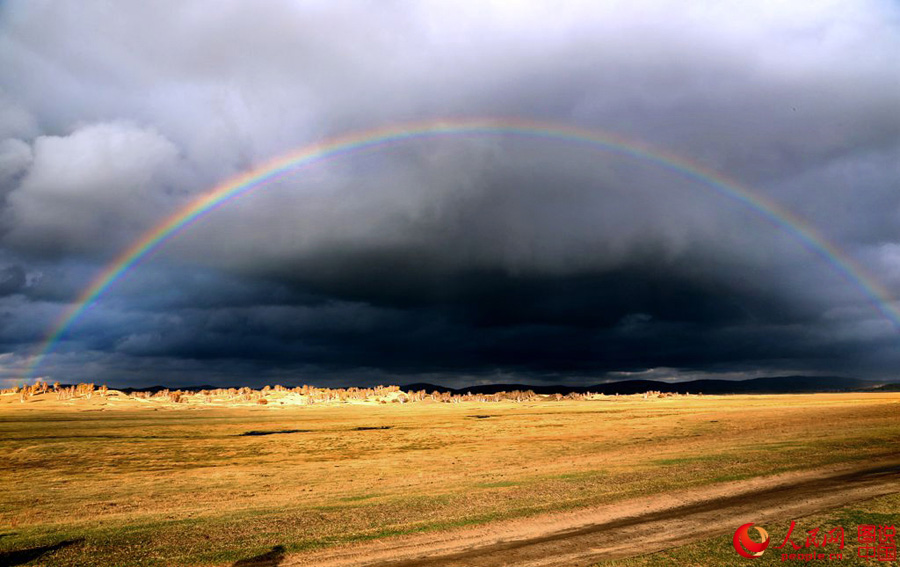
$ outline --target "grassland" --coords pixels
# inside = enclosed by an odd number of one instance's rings
[[[292,553],[410,533],[436,531],[619,501],[627,498],[840,463],[863,463],[900,454],[900,393],[868,394],[838,394],[669,398],[605,397],[592,400],[476,403],[332,404],[305,406],[214,407],[142,404],[62,403],[40,396],[22,403],[12,395],[0,400],[0,563],[52,565],[227,565],[277,549]],[[656,558],[637,558],[627,565],[655,565]],[[704,554],[703,547],[671,553]]]
[[[900,561],[877,560],[859,557],[858,529],[860,525],[887,526],[900,524],[900,494],[893,494],[803,518],[796,523],[791,539],[799,545],[804,547],[807,531],[818,528],[817,541],[821,543],[826,532],[839,527],[845,530],[845,546],[842,550],[835,542],[822,547],[812,547],[795,550],[787,543],[783,549],[775,549],[783,543],[792,519],[786,518],[780,523],[767,525],[770,537],[770,544],[761,557],[750,560],[741,560],[733,550],[732,538],[730,534],[660,552],[630,558],[598,563],[595,567],[667,567],[674,565],[689,567],[699,567],[742,564],[764,567],[788,564],[831,564],[846,567],[860,567],[878,565],[899,565]],[[830,559],[803,560],[782,557],[785,552],[806,555],[812,551],[825,554]],[[831,557],[840,553],[840,559]],[[868,555],[870,551],[864,551],[863,555]]]

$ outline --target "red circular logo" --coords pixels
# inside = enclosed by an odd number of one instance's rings
[[[738,554],[746,558],[753,558],[760,557],[768,546],[770,541],[768,533],[762,527],[755,527],[761,539],[759,543],[753,541],[749,535],[749,528],[754,527],[754,523],[748,523],[739,527],[736,531],[733,538],[733,545]]]

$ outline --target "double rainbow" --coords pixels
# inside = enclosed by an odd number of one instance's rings
[[[105,267],[60,317],[47,334],[26,369],[25,379],[33,377],[42,361],[77,319],[129,270],[202,217],[220,207],[304,166],[371,148],[423,139],[450,136],[515,136],[580,145],[611,154],[651,163],[745,205],[766,220],[795,238],[810,251],[830,264],[850,283],[859,289],[882,315],[888,319],[900,330],[900,314],[886,290],[849,257],[826,240],[800,218],[769,199],[715,172],[681,158],[614,135],[561,124],[511,118],[501,119],[432,120],[390,126],[357,132],[307,145],[224,182],[190,202],[147,232]]]

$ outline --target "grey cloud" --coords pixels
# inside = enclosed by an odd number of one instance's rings
[[[554,121],[612,133],[709,168],[788,211],[894,295],[900,293],[900,186],[900,35],[898,6],[886,1],[814,3],[646,1],[631,2],[497,2],[355,4],[271,2],[56,3],[6,2],[0,11],[0,259],[41,280],[22,284],[19,271],[2,281],[14,291],[0,302],[5,317],[0,346],[18,357],[116,254],[206,189],[292,149],[335,135],[414,120],[468,116],[511,116]],[[58,372],[91,372],[136,384],[155,373],[235,376],[304,373],[327,381],[343,375],[365,380],[420,372],[450,380],[517,373],[548,381],[627,372],[715,373],[816,372],[833,369],[886,378],[897,361],[898,337],[858,284],[762,211],[655,164],[567,144],[508,136],[459,136],[391,144],[305,167],[200,219],[122,279],[71,330],[45,364]]]
[[[0,208],[6,204],[6,195],[16,187],[31,165],[33,158],[31,147],[23,141],[13,137],[0,141]]]
[[[25,271],[22,266],[14,265],[0,268],[0,296],[10,295],[19,292],[26,286],[27,281]]]
[[[18,104],[13,100],[0,88],[0,141],[12,138],[21,138],[33,136],[38,132],[38,127],[33,117],[22,105]]]

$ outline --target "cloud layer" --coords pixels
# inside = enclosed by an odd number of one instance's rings
[[[776,2],[566,2],[554,6],[522,2],[340,4],[279,2],[66,3],[9,1],[0,7],[0,354],[0,377],[16,379],[52,324],[109,261],[147,231],[214,185],[289,151],[331,136],[418,120],[509,116],[567,124],[620,136],[722,174],[800,218],[891,297],[900,292],[900,11],[892,1],[791,4]],[[444,137],[392,144],[311,165],[206,216],[117,283],[69,330],[37,371],[64,380],[91,378],[120,384],[415,381],[423,376],[452,386],[499,376],[525,381],[592,381],[634,372],[663,377],[828,372],[889,379],[900,360],[900,333],[855,280],[757,211],[657,164],[563,142],[497,135]]]

